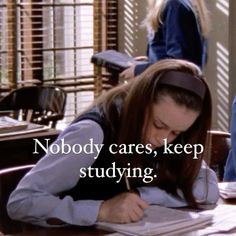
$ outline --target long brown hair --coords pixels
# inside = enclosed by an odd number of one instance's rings
[[[107,120],[112,124],[114,117],[114,103],[118,102],[121,106],[118,129],[113,127],[117,132],[116,139],[118,144],[137,144],[142,143],[142,135],[145,117],[150,115],[152,111],[152,105],[158,102],[159,97],[167,95],[171,97],[178,105],[187,107],[189,109],[200,112],[199,116],[192,126],[178,137],[185,144],[202,144],[205,148],[207,130],[209,130],[211,125],[211,114],[212,108],[210,92],[202,73],[199,68],[192,63],[183,60],[171,59],[165,59],[156,63],[151,66],[138,77],[127,84],[119,86],[111,90],[97,100],[93,105],[99,105],[103,107],[104,114]],[[162,158],[158,163],[158,178],[151,184],[155,184],[169,192],[177,195],[177,188],[181,189],[186,200],[193,205],[197,205],[192,192],[194,182],[199,172],[203,155],[200,155],[197,160],[193,160],[193,156],[189,154],[184,154],[179,158]],[[162,75],[170,71],[180,71],[191,75],[202,81],[206,89],[204,99],[202,99],[191,91],[177,87],[159,84],[158,82]],[[140,158],[135,157],[130,161],[137,166],[137,162],[141,163]]]

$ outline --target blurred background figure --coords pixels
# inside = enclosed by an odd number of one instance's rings
[[[232,109],[231,126],[230,130],[231,136],[231,149],[230,149],[226,164],[224,174],[224,181],[236,181],[236,97],[235,97],[232,105]]]
[[[148,42],[147,49],[147,56],[142,56],[135,58],[138,60],[144,60],[147,62],[140,65],[131,64],[131,66],[120,74],[121,79],[128,80],[141,73],[151,64],[159,60],[169,58],[184,59],[192,62],[199,66],[202,70],[206,63],[207,57],[207,37],[210,26],[209,14],[204,0],[147,0],[148,4],[148,9],[146,17],[141,25],[147,28],[147,33]]]

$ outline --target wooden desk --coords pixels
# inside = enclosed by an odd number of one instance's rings
[[[236,205],[236,199],[235,198],[231,199],[225,199],[221,198],[218,200],[218,204],[225,204],[232,205]]]
[[[24,232],[16,234],[8,234],[8,236],[102,236],[107,234],[110,232],[108,232],[94,228],[95,227],[80,227],[70,226],[72,227],[58,228],[40,228],[34,227],[31,229],[29,229]]]
[[[33,154],[34,150],[34,147],[35,143],[33,139],[36,138],[40,140],[40,142],[45,143],[44,141],[45,139],[49,139],[49,143],[51,143],[56,139],[60,132],[54,129],[49,129],[51,130],[20,135],[5,137],[0,138],[0,169],[6,168],[14,166],[30,164],[35,164],[43,155],[43,149],[42,151],[41,149],[39,154]]]

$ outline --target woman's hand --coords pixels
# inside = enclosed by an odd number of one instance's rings
[[[134,58],[136,61],[148,61],[148,57],[146,56],[138,56]]]
[[[131,66],[126,69],[121,73],[120,72],[119,78],[120,76],[120,81],[127,81],[134,78],[135,76],[134,74],[135,64],[133,63],[128,64]]]
[[[114,223],[126,223],[135,222],[139,220],[143,217],[144,211],[148,206],[148,204],[144,201],[135,193],[131,193],[127,192],[129,193],[123,193],[103,202],[100,208],[98,216],[98,221],[102,221]]]
[[[129,67],[126,69],[119,75],[120,79],[121,82],[125,81],[129,81],[129,80],[134,78],[135,76],[135,72],[134,74],[136,63],[134,62],[130,62],[128,63]],[[148,57],[146,56],[138,56],[134,58],[136,61],[148,61]]]

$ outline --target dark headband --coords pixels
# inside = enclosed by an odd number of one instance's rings
[[[170,85],[182,88],[192,92],[199,96],[203,101],[205,94],[206,90],[206,86],[205,85],[201,80],[194,76],[188,73],[177,71],[168,71],[160,78],[158,82],[159,84],[163,84]]]

